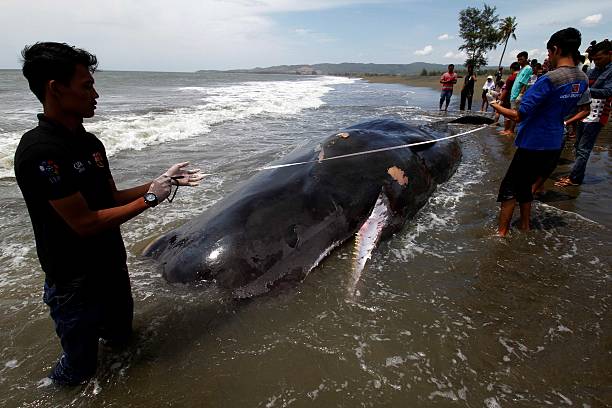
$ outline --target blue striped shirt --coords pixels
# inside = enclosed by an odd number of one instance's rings
[[[591,100],[588,84],[588,78],[582,71],[575,67],[560,67],[540,77],[533,86],[529,88],[523,97],[519,109],[521,120],[518,126],[518,132],[514,143],[518,147],[531,150],[554,150],[561,149],[563,141],[564,119],[578,106],[590,104]]]

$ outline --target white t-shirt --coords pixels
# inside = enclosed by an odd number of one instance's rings
[[[495,84],[493,80],[489,81],[486,81],[483,86],[482,89],[485,90],[490,90],[495,89]]]

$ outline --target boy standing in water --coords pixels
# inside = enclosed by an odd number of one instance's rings
[[[500,208],[498,234],[503,237],[508,233],[515,205],[519,202],[521,214],[519,228],[526,231],[530,229],[530,216],[534,190],[551,174],[555,167],[562,148],[563,138],[564,118],[577,106],[580,114],[570,120],[579,120],[581,115],[588,115],[591,100],[586,75],[576,67],[575,60],[581,41],[581,33],[574,28],[567,28],[554,33],[547,43],[548,55],[552,71],[542,76],[524,95],[518,110],[509,109],[500,105],[496,100],[490,104],[497,111],[518,123],[518,132],[515,142],[517,149],[509,168],[501,184],[497,201],[501,203]]]
[[[128,341],[132,332],[133,304],[125,250],[119,225],[168,198],[173,184],[195,186],[203,177],[198,170],[184,170],[188,163],[179,163],[151,182],[125,190],[118,190],[115,185],[103,144],[83,127],[83,119],[94,116],[98,94],[94,87],[93,74],[97,66],[97,58],[88,52],[65,44],[47,42],[25,47],[23,51],[23,72],[32,91],[43,105],[43,114],[38,114],[39,126],[24,134],[17,149],[14,162],[16,179],[24,197],[32,223],[38,256],[45,275],[44,300],[48,307],[64,352],[50,374],[52,380],[59,385],[78,385],[95,375],[99,340],[110,346],[122,346]]]

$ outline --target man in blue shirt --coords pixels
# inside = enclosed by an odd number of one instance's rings
[[[546,180],[556,166],[563,144],[564,119],[577,106],[579,112],[565,123],[578,121],[588,115],[591,100],[588,88],[588,79],[584,73],[576,67],[575,60],[578,55],[581,42],[581,35],[579,31],[571,27],[559,31],[552,35],[547,44],[549,62],[553,69],[544,75],[525,93],[518,110],[505,108],[495,101],[490,104],[495,110],[518,123],[518,132],[515,142],[517,149],[509,168],[501,184],[497,201],[501,203],[498,232],[499,236],[505,236],[508,232],[516,202],[519,202],[521,215],[519,228],[525,231],[530,229],[531,205],[535,188]]]

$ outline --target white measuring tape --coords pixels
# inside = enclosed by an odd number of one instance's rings
[[[437,139],[396,146],[365,151],[341,155],[332,157],[301,162],[297,162],[286,164],[275,165],[262,167],[256,170],[265,170],[281,168],[321,162],[369,154],[391,150],[407,148],[415,146],[433,143],[454,138],[472,133],[482,130],[488,127],[488,124],[475,129],[449,136]]]

